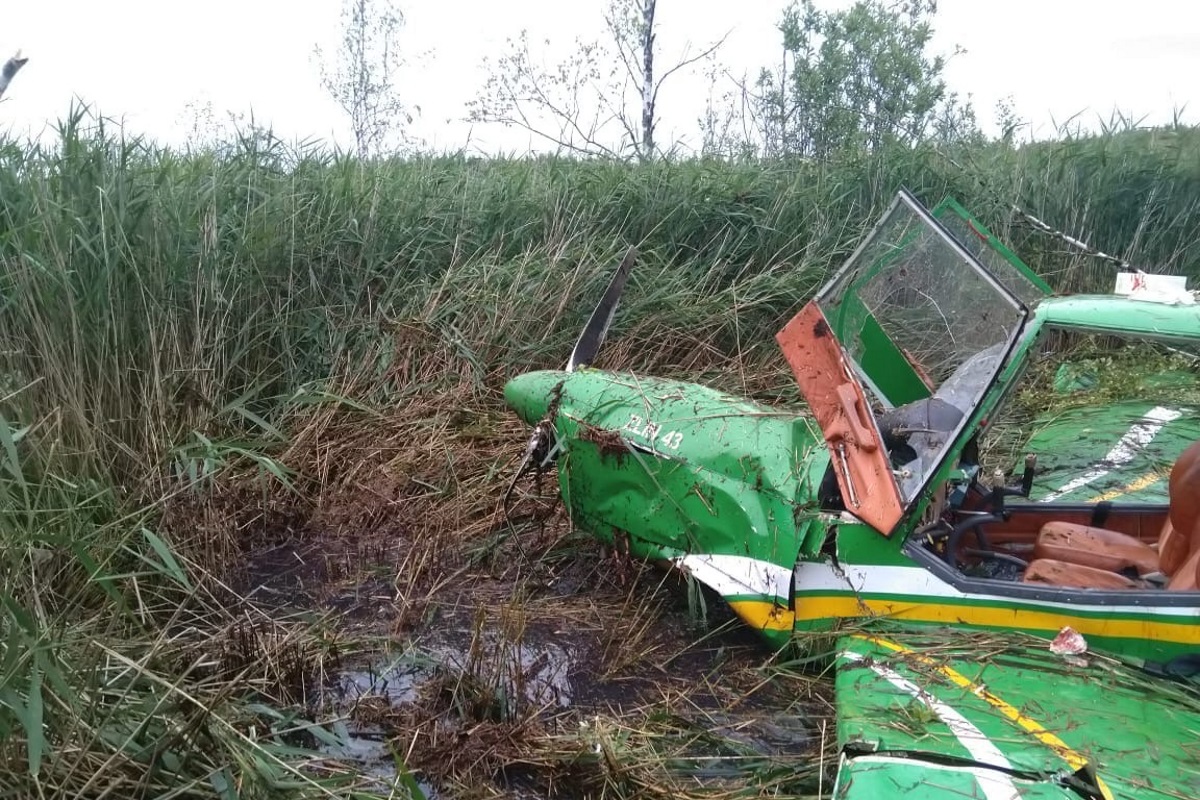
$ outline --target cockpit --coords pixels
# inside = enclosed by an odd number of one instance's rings
[[[1064,587],[1111,589],[1168,587],[1194,590],[1200,566],[1200,540],[1193,547],[1189,538],[1200,517],[1200,502],[1179,498],[1200,496],[1200,464],[1192,469],[1185,453],[1171,478],[1171,505],[1089,504],[1046,505],[1029,501],[1036,464],[1028,460],[1017,484],[1007,485],[1003,474],[983,474],[978,441],[987,424],[975,413],[1003,375],[1008,389],[1019,369],[1009,362],[1034,308],[1049,290],[1021,261],[995,245],[958,206],[940,206],[932,215],[902,190],[874,229],[814,299],[777,337],[826,439],[832,457],[819,494],[824,509],[849,511],[888,537],[909,520],[908,552],[950,567],[961,578]]]

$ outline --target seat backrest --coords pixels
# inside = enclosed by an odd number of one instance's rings
[[[1169,524],[1160,541],[1160,563],[1163,573],[1171,577],[1170,589],[1195,589],[1200,583],[1200,574],[1192,574],[1200,570],[1200,440],[1187,448],[1180,456],[1174,465],[1169,478]],[[1182,571],[1188,574],[1176,574]]]
[[[1172,469],[1169,480],[1170,515],[1172,523],[1179,530],[1190,531],[1196,520],[1200,515],[1200,440],[1190,446],[1180,455]]]

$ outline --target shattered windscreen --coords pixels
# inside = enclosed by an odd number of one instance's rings
[[[1016,299],[929,216],[907,193],[902,193],[838,275],[820,293],[816,300],[868,390],[875,396],[875,417],[892,462],[904,502],[913,500],[939,465],[943,453],[997,373],[1027,311]]]
[[[1017,297],[1027,306],[1031,307],[1050,293],[1050,287],[1014,254],[1000,243],[962,207],[948,198],[934,210],[933,214],[944,227],[1010,292]]]

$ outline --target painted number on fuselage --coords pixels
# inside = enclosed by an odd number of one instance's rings
[[[629,421],[623,426],[622,430],[627,431],[632,435],[645,438],[652,443],[656,441],[664,447],[673,450],[677,450],[683,441],[683,434],[678,431],[663,431],[661,424],[645,419],[636,414],[631,414]]]

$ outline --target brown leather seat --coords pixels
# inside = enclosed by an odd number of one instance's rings
[[[1155,548],[1131,536],[1102,528],[1062,522],[1049,522],[1042,527],[1034,547],[1033,559],[1052,559],[1115,572],[1133,568],[1140,577],[1160,570],[1159,555]]]
[[[1200,584],[1200,442],[1196,442],[1181,454],[1171,471],[1168,488],[1169,504],[1168,517],[1155,548],[1129,535],[1101,528],[1058,522],[1048,523],[1042,527],[1034,547],[1033,560],[1025,572],[1023,581],[1084,588],[1132,588],[1142,585],[1116,574],[1132,567],[1142,577],[1159,571],[1169,579],[1167,588],[1171,590],[1196,590]],[[1118,578],[1125,582],[1114,582],[1108,575]]]
[[[1137,588],[1139,584],[1124,576],[1108,570],[1047,558],[1040,558],[1030,563],[1023,576],[1023,583],[1042,583],[1057,586],[1103,589],[1122,589]]]
[[[1172,470],[1169,481],[1169,521],[1159,542],[1160,563],[1163,572],[1171,578],[1167,588],[1174,590],[1196,590],[1200,584],[1200,441],[1191,446],[1180,456]]]

